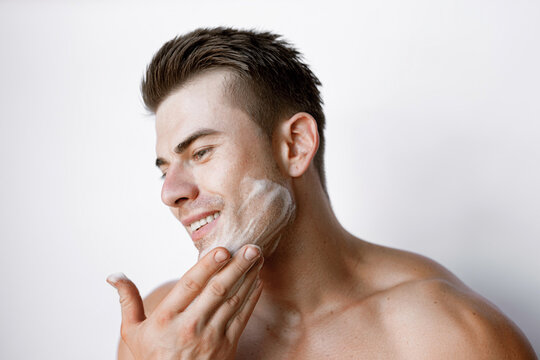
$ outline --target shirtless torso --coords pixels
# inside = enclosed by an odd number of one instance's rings
[[[355,247],[361,260],[350,271],[360,279],[367,277],[369,281],[361,288],[352,287],[340,297],[324,300],[324,305],[309,314],[302,315],[295,312],[264,308],[268,304],[263,295],[239,342],[237,359],[466,359],[536,359],[532,348],[518,328],[493,305],[470,289],[440,265],[424,257],[407,252],[375,245],[358,240]],[[148,315],[174,285],[174,281],[163,285],[150,294],[145,301]],[[123,359],[131,359],[122,343],[119,349]]]

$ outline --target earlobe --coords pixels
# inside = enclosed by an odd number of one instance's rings
[[[316,120],[310,114],[303,112],[294,115],[289,119],[283,122],[280,127],[280,155],[283,166],[290,177],[301,177],[307,170],[311,162],[317,151],[319,144],[319,137]]]

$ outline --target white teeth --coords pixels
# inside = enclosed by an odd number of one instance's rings
[[[193,232],[197,230],[203,226],[213,221],[219,217],[220,214],[221,213],[217,212],[213,214],[194,222],[190,225],[189,226],[191,231]]]

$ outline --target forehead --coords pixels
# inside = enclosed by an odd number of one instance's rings
[[[158,154],[172,149],[186,136],[202,128],[212,129],[226,133],[235,133],[255,125],[249,118],[247,114],[237,107],[233,106],[224,89],[231,76],[230,72],[222,70],[214,70],[196,76],[166,98],[158,108],[156,112],[156,132],[157,136],[156,149]]]

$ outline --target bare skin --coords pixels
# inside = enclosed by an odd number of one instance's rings
[[[181,222],[198,198],[220,194],[226,204],[235,202],[234,186],[243,176],[264,177],[282,180],[294,197],[296,208],[294,220],[275,239],[277,246],[273,252],[263,250],[264,264],[258,274],[263,284],[258,293],[253,290],[255,276],[247,265],[234,275],[234,259],[221,268],[210,268],[203,263],[218,250],[212,250],[194,266],[204,280],[197,297],[181,287],[190,273],[184,275],[183,280],[164,284],[149,295],[139,307],[139,323],[171,309],[170,299],[182,299],[183,304],[202,299],[210,292],[208,284],[228,278],[230,284],[238,279],[238,306],[244,309],[241,318],[247,322],[235,330],[237,335],[198,339],[223,359],[533,359],[537,356],[520,330],[493,305],[470,289],[440,265],[419,255],[375,245],[354,237],[340,225],[333,212],[312,163],[318,144],[318,133],[310,114],[299,113],[281,123],[276,130],[269,151],[256,136],[256,125],[238,109],[233,109],[222,93],[221,86],[227,73],[221,71],[202,75],[170,96],[159,108],[157,114],[157,154],[168,161],[161,171],[168,172],[161,197]],[[186,166],[172,151],[178,140],[193,130],[193,124],[218,128],[226,133],[216,143],[216,151],[205,165]],[[123,333],[124,341],[119,342],[119,360],[161,358],[144,355],[152,346],[151,342]],[[134,284],[119,289],[124,306],[135,301]],[[197,309],[198,318],[209,312],[209,306],[177,307],[175,317]],[[223,313],[230,304],[226,296],[213,306]],[[226,177],[215,182],[208,176],[213,172],[227,173]],[[236,342],[221,352],[224,337]],[[227,321],[242,323],[233,313]],[[194,151],[209,144],[194,144]],[[145,337],[156,336],[157,332],[147,331]],[[191,357],[184,352],[183,359],[204,357]],[[166,330],[175,332],[171,324]],[[274,159],[277,169],[270,165]],[[272,153],[270,160],[264,153]]]

